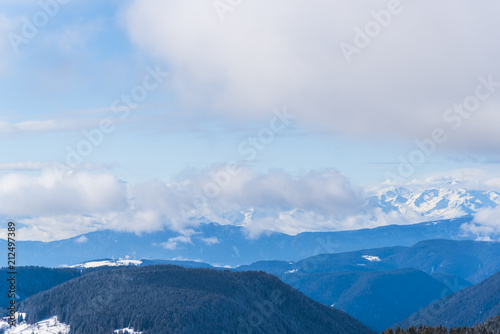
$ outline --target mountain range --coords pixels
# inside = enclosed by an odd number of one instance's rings
[[[322,254],[295,262],[279,261],[260,261],[250,265],[241,266],[235,269],[241,271],[251,270],[264,271],[273,274],[313,299],[326,305],[341,309],[364,323],[374,330],[379,332],[397,323],[431,303],[481,281],[500,271],[500,242],[471,241],[429,240],[420,242],[410,247],[391,247],[332,254]]]
[[[480,209],[496,207],[500,202],[500,194],[493,191],[466,190],[455,184],[445,188],[432,188],[419,191],[401,187],[392,187],[377,191],[368,196],[365,208],[369,213],[374,209],[401,218],[401,224],[348,231],[306,232],[292,235],[264,230],[259,236],[251,236],[243,225],[244,217],[241,213],[227,214],[225,218],[231,225],[222,225],[209,221],[202,217],[190,228],[182,232],[167,230],[139,234],[107,230],[92,232],[72,238],[50,242],[32,241],[17,241],[21,250],[17,259],[20,265],[38,265],[52,267],[78,264],[89,260],[104,258],[137,260],[143,259],[185,260],[206,262],[214,266],[237,266],[263,260],[297,261],[320,253],[335,253],[358,250],[362,248],[375,248],[397,246],[410,246],[420,241],[432,239],[467,240],[474,240],[479,237],[463,227],[473,222],[473,214]],[[403,217],[411,216],[423,222],[407,225]],[[5,251],[5,240],[0,240],[0,253]],[[500,235],[491,235],[492,240],[500,239]]]
[[[376,192],[368,198],[367,208],[381,208],[384,213],[388,213],[395,212],[402,215],[417,214],[421,216],[423,220],[442,219],[448,219],[475,214],[479,209],[488,208],[496,208],[500,203],[500,193],[493,191],[467,190],[461,187],[458,181],[453,181],[445,188],[430,188],[418,191],[403,187],[390,187]]]
[[[470,286],[500,271],[500,242],[472,241],[427,240],[408,247],[390,247],[331,254],[322,254],[295,262],[285,261],[261,261],[248,265],[239,266],[235,271],[263,271],[276,275],[284,282],[297,289],[309,297],[328,306],[337,308],[346,312],[374,330],[379,332],[405,319],[415,312],[433,302]],[[160,260],[122,261],[110,259],[83,263],[75,266],[79,268],[90,268],[102,266],[166,264],[176,262]],[[179,264],[192,267],[209,267],[207,263],[193,262],[177,262]]]
[[[18,241],[19,252],[17,262],[21,265],[35,265],[53,267],[78,264],[89,260],[106,258],[135,260],[144,259],[157,259],[205,262],[215,266],[229,266],[234,267],[262,260],[272,260],[295,261],[323,253],[337,253],[358,250],[362,248],[372,248],[398,246],[410,246],[420,241],[431,239],[468,240],[476,237],[465,234],[461,226],[471,222],[473,218],[468,216],[455,219],[427,222],[409,225],[394,225],[350,231],[324,232],[305,232],[294,236],[275,232],[266,233],[255,239],[249,238],[246,230],[243,226],[221,225],[214,223],[204,223],[189,231],[189,235],[184,235],[168,230],[139,235],[133,233],[110,231],[111,230],[93,232],[73,238],[49,242],[29,241]],[[6,240],[0,240],[0,252],[6,252]]]
[[[488,317],[495,315],[497,305],[485,302],[494,300],[500,293],[498,289],[498,275],[492,275],[500,270],[500,242],[474,241],[427,240],[408,247],[397,246],[331,254],[322,254],[297,261],[262,261],[232,269],[236,272],[263,271],[276,275],[283,281],[326,307],[342,310],[377,332],[381,331],[397,323],[403,326],[416,325],[421,323],[432,325],[443,322],[445,318],[450,320],[445,325],[463,325],[449,314],[460,305],[473,305],[474,312],[478,311],[485,317],[471,317],[469,308],[457,314],[458,319],[475,319],[465,325],[471,326],[483,321]],[[120,268],[143,268],[168,264],[177,264],[187,267],[212,268],[209,264],[190,261],[154,260],[124,260],[103,259],[84,262],[65,269],[55,269],[32,267],[18,269],[21,286],[18,287],[19,301],[52,288],[61,283],[90,274],[94,271],[106,272],[109,267]],[[439,312],[435,312],[435,307],[425,312],[429,305],[438,305],[443,309]],[[125,328],[129,325],[124,323],[116,328]],[[439,318],[434,321],[429,314]],[[46,316],[60,315],[55,313]],[[464,292],[466,297],[460,297]],[[477,283],[473,287],[471,282]],[[224,271],[221,267],[218,271]]]
[[[361,250],[350,252],[317,255],[296,262],[278,261],[261,261],[248,265],[238,267],[237,270],[260,270],[277,275],[285,280],[291,281],[290,277],[316,273],[330,273],[352,271],[384,271],[405,268],[415,268],[444,279],[451,275],[475,284],[500,271],[500,242],[475,241],[465,240],[461,241],[451,240],[426,240],[409,247],[398,246]]]

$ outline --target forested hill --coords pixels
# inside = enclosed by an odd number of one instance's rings
[[[449,327],[472,326],[485,321],[490,318],[500,314],[500,272],[473,286],[464,289],[431,304],[415,313],[411,316],[399,324],[400,327],[406,328],[411,325],[418,326],[421,324],[431,326],[437,326],[441,325]]]
[[[16,293],[19,301],[42,291],[49,289],[73,278],[81,276],[81,271],[76,269],[66,268],[60,268],[56,269],[40,267],[16,267],[17,276],[16,283]],[[7,291],[10,283],[7,281],[9,269],[5,268],[0,268],[0,288],[2,292],[0,295],[0,313],[5,316],[4,311],[10,304]]]
[[[30,323],[58,314],[60,321],[70,325],[73,334],[104,333],[112,333],[114,329],[130,327],[149,334],[156,333],[319,333],[346,334],[374,334],[372,331],[344,312],[329,308],[306,297],[274,276],[260,272],[235,272],[207,269],[187,269],[178,266],[123,267],[101,270],[84,275],[26,299],[21,306],[21,310],[27,313]]]

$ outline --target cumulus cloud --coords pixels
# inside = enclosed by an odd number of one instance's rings
[[[210,237],[208,238],[201,238],[202,241],[208,245],[212,245],[217,244],[220,242],[218,238],[216,237]]]
[[[140,234],[167,229],[179,232],[179,236],[165,242],[162,246],[168,249],[175,249],[191,241],[197,226],[205,221],[245,226],[250,238],[255,238],[269,230],[291,234],[309,231],[349,230],[395,224],[408,224],[420,222],[423,218],[420,213],[409,210],[403,215],[398,212],[385,212],[377,207],[367,206],[367,198],[371,193],[351,184],[343,174],[335,170],[312,171],[301,175],[292,175],[281,170],[272,170],[262,174],[242,166],[237,169],[219,166],[206,170],[188,171],[169,183],[154,181],[132,185],[119,180],[110,173],[92,173],[80,171],[64,174],[61,179],[45,170],[39,176],[30,176],[14,173],[0,177],[0,215],[14,218],[25,226],[20,229],[20,238],[34,240],[51,240],[71,237],[92,231],[107,229],[132,232]],[[461,171],[462,179],[453,179],[453,171],[447,176],[436,175],[420,182],[415,180],[404,186],[416,191],[424,187],[463,188],[483,190],[492,190],[487,186],[495,183],[495,178],[488,178],[488,173],[477,170]],[[498,210],[480,210],[472,224],[463,227],[465,231],[483,238],[499,232]],[[210,246],[219,242],[217,238],[204,237],[203,241]]]
[[[433,3],[402,0],[400,13],[392,16],[390,23],[347,63],[340,47],[341,42],[355,44],[357,27],[363,30],[366,24],[375,21],[373,11],[387,10],[388,1],[361,1],[350,2],[315,0],[307,2],[292,0],[267,1],[263,0],[247,1],[225,13],[225,20],[221,21],[211,1],[133,0],[125,11],[124,17],[131,39],[146,51],[163,60],[175,71],[169,89],[174,90],[187,109],[195,105],[214,116],[235,119],[262,117],[270,107],[286,105],[293,109],[303,123],[311,122],[334,132],[360,137],[394,137],[412,140],[429,135],[435,127],[445,127],[449,138],[446,144],[457,148],[498,147],[500,142],[495,125],[499,123],[500,87],[469,117],[463,119],[463,125],[456,132],[443,118],[445,111],[475,93],[479,75],[487,78],[491,73],[495,82],[500,82],[500,65],[497,60],[499,45],[490,41],[491,32],[500,29],[500,23],[495,15],[500,5],[492,0],[477,5],[463,0]]]
[[[485,190],[500,192],[500,179],[497,175],[497,167],[484,165],[480,168],[464,168],[449,170],[442,172],[434,172],[418,179],[417,178],[401,182],[388,180],[381,184],[367,189],[370,192],[378,191],[385,188],[393,186],[409,188],[414,191],[421,191],[425,189],[434,188],[459,189],[478,190],[484,191]]]
[[[270,231],[274,231],[294,235],[306,231],[311,232],[352,230],[391,225],[405,225],[417,223],[422,221],[422,216],[418,213],[409,211],[404,215],[394,212],[385,213],[379,208],[369,208],[363,207],[356,211],[345,215],[329,216],[319,214],[313,211],[292,210],[288,212],[277,212],[264,214],[257,211],[257,215],[249,214],[242,224],[246,227],[247,236],[250,238],[257,238]]]
[[[500,205],[496,208],[492,209],[481,209],[476,213],[472,222],[462,225],[462,229],[467,233],[474,235],[476,235],[478,240],[489,241],[496,239],[500,242]]]
[[[179,246],[179,244],[192,244],[191,238],[188,236],[179,236],[177,237],[171,238],[166,242],[162,243],[161,246],[169,250],[174,250],[178,248]]]
[[[117,180],[115,176],[108,173],[98,174],[92,174],[83,172],[71,174],[65,174],[62,180],[49,171],[45,171],[40,175],[35,177],[21,174],[8,174],[0,177],[0,214],[7,216],[44,216],[74,214],[88,214],[101,213],[125,209],[128,205],[127,186]]]
[[[118,179],[110,173],[93,173],[77,171],[63,175],[61,179],[45,170],[39,176],[30,176],[14,173],[0,177],[0,215],[14,219],[24,225],[20,230],[20,237],[25,240],[51,240],[71,237],[92,231],[107,229],[141,234],[167,229],[178,232],[180,236],[165,242],[162,246],[168,249],[175,249],[191,241],[199,224],[208,221],[226,225],[240,225],[245,227],[249,238],[255,238],[268,231],[295,234],[306,231],[350,230],[396,224],[410,224],[423,221],[422,215],[410,209],[403,215],[397,211],[385,212],[380,208],[367,205],[367,200],[374,190],[365,192],[362,188],[352,185],[343,174],[335,170],[312,171],[302,175],[292,175],[281,170],[272,170],[262,174],[243,166],[229,173],[226,165],[209,169],[186,172],[170,183],[155,181],[131,185]],[[488,185],[496,180],[487,177],[488,173],[472,170],[466,172],[462,170],[463,180],[453,179],[453,172],[448,176],[434,176],[420,183],[415,180],[405,186],[416,191],[426,186],[449,189],[460,188],[491,190]],[[472,224],[463,227],[465,232],[484,238],[499,232],[498,210],[480,210]],[[199,236],[207,245],[218,244],[218,238]]]
[[[85,236],[83,235],[78,238],[74,240],[76,241],[74,242],[79,243],[86,243],[88,240],[89,239]]]
[[[166,224],[169,228],[185,232],[186,226],[196,226],[202,218],[222,224],[243,224],[253,230],[260,230],[260,222],[263,217],[273,220],[273,224],[267,223],[265,228],[280,231],[302,231],[314,224],[305,224],[305,220],[301,219],[302,225],[297,222],[296,228],[286,226],[285,221],[281,220],[280,213],[292,210],[301,210],[301,212],[314,212],[330,222],[330,229],[332,226],[331,219],[337,220],[359,211],[364,202],[362,190],[351,185],[342,174],[334,170],[315,172],[300,176],[294,176],[279,170],[261,174],[246,168],[241,168],[237,175],[230,175],[225,168],[220,167],[189,174],[171,183],[152,182],[131,186],[132,199],[130,208],[133,212],[125,212],[122,216],[123,220],[130,221],[136,214],[149,213],[149,217],[141,217],[142,223],[154,229]],[[236,220],[227,218],[236,213],[247,212],[258,209],[259,214],[250,215],[244,219]],[[127,224],[122,221],[119,226],[140,226],[132,223]]]
[[[219,167],[192,173],[171,183],[156,181],[133,185],[121,181],[109,173],[91,173],[80,171],[66,174],[60,179],[49,171],[44,171],[38,176],[29,176],[15,173],[7,174],[0,178],[0,216],[18,217],[18,221],[28,226],[22,235],[32,238],[37,234],[46,239],[68,237],[95,230],[106,229],[144,233],[168,228],[180,232],[184,238],[169,240],[163,247],[176,247],[181,243],[189,242],[194,231],[189,228],[200,224],[201,218],[223,224],[243,224],[257,233],[262,228],[280,231],[295,232],[310,228],[319,220],[325,223],[317,224],[316,228],[335,228],[336,222],[358,212],[364,202],[363,191],[359,188],[352,186],[342,174],[335,170],[317,171],[296,177],[278,170],[263,174],[241,167],[238,174],[230,175],[225,168]],[[216,244],[218,240],[210,238],[203,240],[208,244]],[[240,213],[241,219],[227,218],[236,213]],[[245,218],[240,212],[254,212]]]

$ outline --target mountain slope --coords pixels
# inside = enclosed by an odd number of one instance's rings
[[[120,267],[92,272],[29,298],[22,303],[21,310],[27,314],[30,323],[57,314],[61,321],[71,326],[72,332],[76,334],[91,333],[110,333],[117,328],[133,328],[138,331],[153,333],[302,333],[373,334],[373,332],[353,318],[343,312],[329,308],[311,300],[271,275],[254,272],[239,273],[209,269],[188,269],[175,266],[148,266],[144,267]]]
[[[457,292],[434,303],[417,312],[397,325],[406,329],[410,324],[415,326],[422,324],[432,326],[444,325],[448,327],[471,326],[484,322],[490,318],[500,314],[500,273],[498,273],[473,286]]]
[[[56,269],[37,267],[17,267],[16,292],[19,301],[42,291],[49,289],[74,278],[81,276],[81,271],[74,269]],[[3,277],[0,281],[0,287],[1,291],[5,291],[5,293],[0,294],[0,308],[6,309],[10,303],[7,292],[10,284],[7,280],[9,270],[6,268],[0,268],[0,277]]]
[[[374,330],[379,332],[400,321],[432,302],[437,300],[453,292],[447,286],[422,271],[411,269],[399,269],[394,271],[376,272],[355,272],[317,273],[303,276],[299,273],[293,273],[283,276],[283,280],[311,298],[326,305],[331,305],[346,312]]]

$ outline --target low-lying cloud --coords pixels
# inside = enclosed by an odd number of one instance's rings
[[[50,239],[66,237],[95,230],[109,229],[142,233],[150,232],[166,228],[178,231],[186,231],[189,227],[199,225],[201,219],[227,224],[245,225],[257,233],[262,229],[292,232],[299,232],[312,227],[321,228],[335,228],[332,224],[358,212],[364,203],[364,195],[361,189],[350,184],[346,177],[336,170],[318,171],[299,176],[293,176],[280,170],[261,174],[242,167],[239,174],[220,187],[216,196],[206,196],[204,190],[207,184],[216,184],[217,176],[223,169],[215,168],[194,173],[170,183],[155,181],[134,185],[127,184],[109,173],[92,173],[78,171],[66,174],[59,178],[47,170],[37,176],[32,176],[14,173],[0,177],[0,215],[17,219],[28,227],[22,237]],[[173,240],[167,247],[173,247],[183,240]],[[208,244],[217,243],[217,240],[207,239]],[[319,217],[324,223],[316,224]],[[265,225],[261,225],[264,220],[270,220]],[[235,219],[230,216],[240,217]]]
[[[409,209],[403,213],[396,211],[384,212],[380,207],[368,205],[368,199],[374,194],[352,184],[343,174],[336,170],[312,171],[302,175],[292,175],[281,170],[272,170],[262,174],[245,167],[239,167],[237,175],[226,174],[227,168],[218,166],[207,170],[188,171],[172,182],[152,181],[133,185],[120,180],[110,173],[77,171],[66,173],[60,178],[47,170],[36,176],[14,173],[0,177],[0,215],[8,219],[15,219],[22,224],[19,233],[21,240],[51,240],[71,237],[93,231],[107,229],[141,234],[167,229],[179,232],[180,237],[166,241],[162,246],[172,250],[190,242],[196,227],[205,222],[245,226],[249,238],[254,238],[267,231],[274,231],[292,234],[308,231],[350,230],[396,224],[400,225],[421,222],[426,217]],[[472,223],[462,227],[464,231],[472,234],[483,240],[500,233],[499,209],[485,209],[478,212]],[[485,178],[478,183],[456,180],[451,185],[448,178],[436,177],[433,181],[429,179],[424,183],[433,187],[454,189],[458,187],[478,185],[484,190],[489,181]],[[422,190],[422,185],[414,182],[405,186],[416,191]],[[202,240],[209,245],[218,243],[216,237]]]
[[[500,239],[496,240],[500,234],[500,206],[493,209],[481,209],[476,213],[472,222],[467,224],[463,224],[462,228],[465,232],[474,235],[476,235],[478,240],[489,241],[500,241]]]

